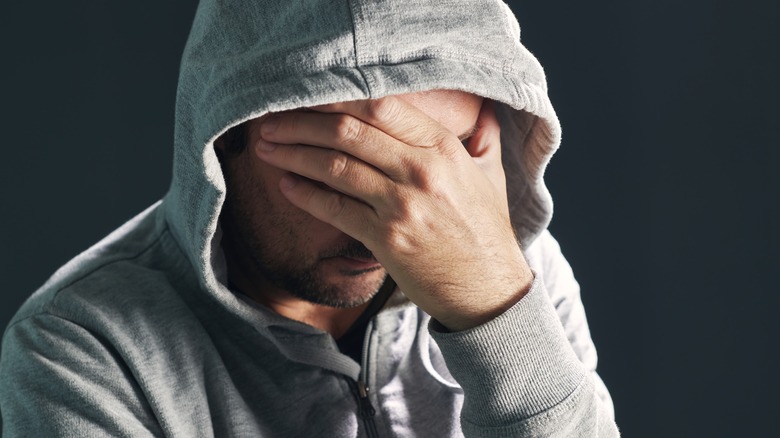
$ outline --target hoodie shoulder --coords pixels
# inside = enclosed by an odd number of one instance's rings
[[[132,308],[131,301],[153,301],[155,295],[162,296],[169,287],[189,269],[187,263],[170,234],[161,213],[160,203],[156,203],[129,221],[96,244],[74,258],[54,273],[51,278],[28,299],[10,322],[10,327],[25,319],[38,315],[49,314],[76,322],[93,318],[99,313],[122,313]]]

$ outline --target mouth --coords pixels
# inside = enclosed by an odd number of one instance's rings
[[[331,265],[335,265],[337,270],[350,275],[358,275],[364,273],[381,269],[381,265],[372,252],[362,243],[351,238],[349,241],[338,247],[334,247],[329,253],[324,254],[321,260]]]
[[[364,257],[359,257],[344,256],[340,257],[342,258],[352,261],[356,263],[375,264],[379,265],[379,263],[375,258],[371,257],[368,258]]]
[[[382,267],[380,263],[374,258],[355,257],[337,256],[326,259],[332,261],[340,267],[342,271],[354,274],[364,273],[374,271]]]

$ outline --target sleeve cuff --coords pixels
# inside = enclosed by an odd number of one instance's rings
[[[500,316],[479,326],[459,332],[446,332],[438,322],[431,320],[429,331],[441,350],[450,372],[464,390],[465,398],[462,415],[465,420],[478,425],[505,425],[524,420],[558,405],[576,390],[586,377],[587,371],[577,358],[565,336],[561,323],[540,278],[536,276],[528,293],[516,304]]]

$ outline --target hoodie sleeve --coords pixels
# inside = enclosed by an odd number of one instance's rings
[[[595,370],[596,359],[576,281],[556,242],[546,231],[539,239],[542,248],[532,262],[535,278],[529,293],[505,313],[483,325],[459,332],[444,332],[436,321],[432,321],[430,330],[441,350],[451,374],[463,388],[465,397],[461,415],[461,427],[466,437],[616,437],[620,434],[615,423],[612,403],[609,394]]]
[[[162,435],[151,409],[135,380],[116,352],[84,328],[67,320],[46,314],[29,317],[17,322],[6,330],[0,362],[0,410],[4,418],[2,436],[6,437],[127,436],[137,437]]]

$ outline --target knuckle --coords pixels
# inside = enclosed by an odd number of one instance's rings
[[[408,233],[408,226],[405,226],[404,221],[399,220],[388,224],[384,230],[382,241],[390,253],[398,254],[409,255],[414,253],[417,247],[416,243],[418,239],[416,239]]]
[[[302,194],[301,198],[302,204],[309,207],[314,206],[318,204],[317,194],[315,190],[308,190]]]
[[[409,254],[415,251],[418,246],[419,239],[415,238],[415,234],[414,230],[419,230],[418,226],[423,222],[421,215],[420,206],[406,199],[394,204],[392,213],[386,216],[379,236],[385,247],[391,252],[398,254]]]
[[[459,139],[458,141],[453,134],[448,131],[442,130],[434,130],[429,133],[428,137],[431,144],[436,146],[440,151],[444,152],[448,152],[454,149],[459,150],[463,148],[463,146]],[[457,141],[457,145],[453,148],[452,146],[455,145],[455,141]]]
[[[333,218],[340,217],[345,208],[346,202],[342,196],[335,193],[330,193],[325,199],[323,203],[323,207],[326,213],[329,217]]]
[[[394,96],[388,96],[380,99],[372,99],[367,101],[366,110],[367,115],[370,120],[392,120],[397,114],[399,107],[398,97]]]
[[[437,193],[439,188],[440,177],[437,172],[433,172],[426,170],[418,173],[417,177],[420,188],[427,192]]]
[[[354,117],[344,114],[342,114],[337,116],[335,127],[335,136],[341,141],[352,143],[358,142],[363,134],[363,129],[362,122]]]
[[[407,172],[408,178],[412,185],[424,192],[429,192],[435,190],[439,184],[440,174],[434,166],[430,164],[426,166],[418,162],[407,163]]]
[[[346,155],[341,153],[336,152],[332,152],[329,156],[327,163],[327,170],[328,174],[334,177],[341,177],[346,173],[348,165],[348,159]]]

